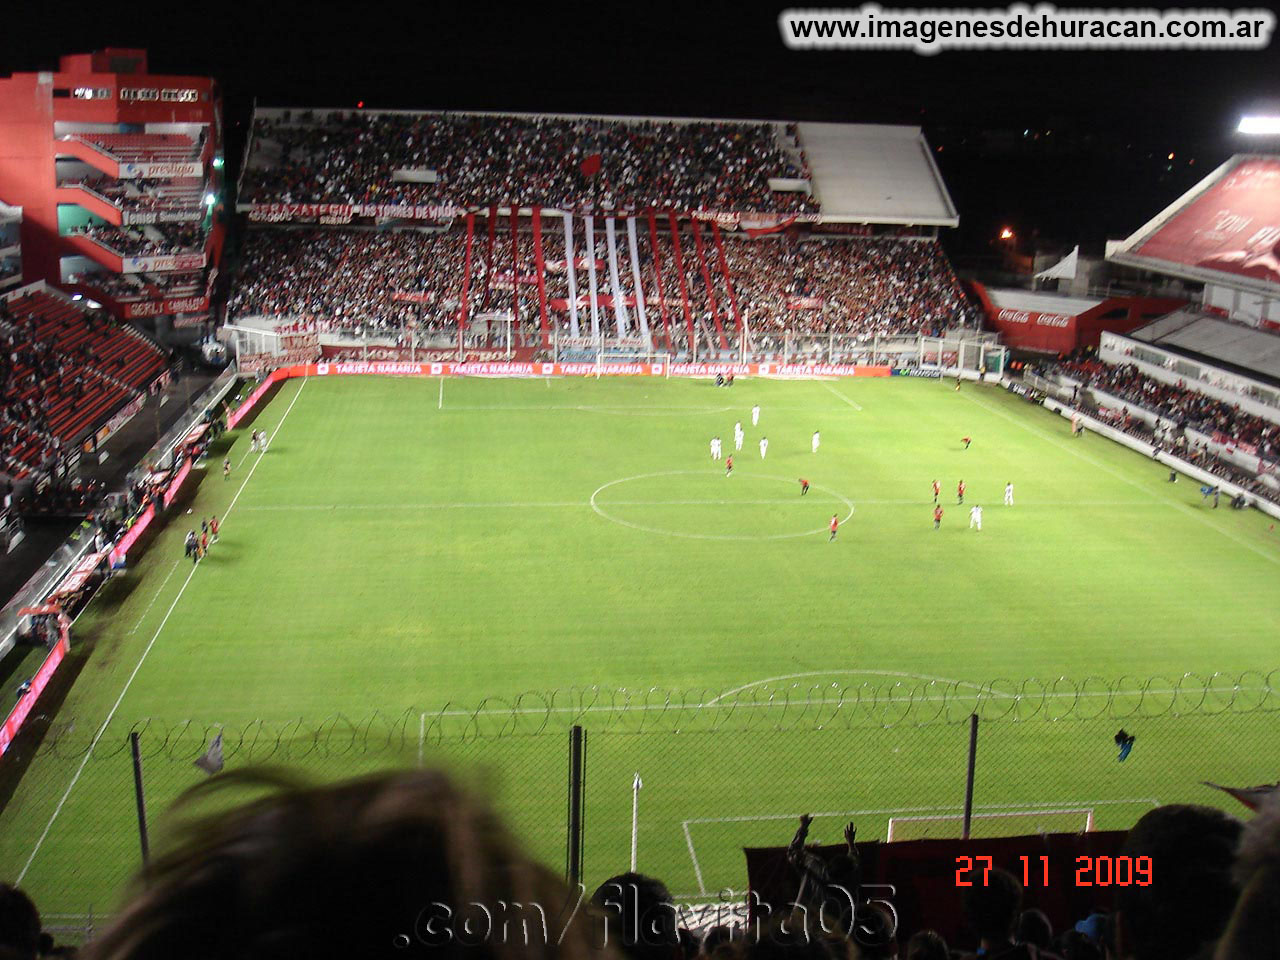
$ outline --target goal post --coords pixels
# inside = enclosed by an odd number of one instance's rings
[[[1093,808],[1080,807],[1032,810],[1013,810],[993,812],[974,812],[971,819],[970,838],[992,838],[1038,834],[1091,832],[1095,829]],[[887,836],[887,842],[925,839],[958,839],[962,837],[964,818],[963,813],[889,817]]]

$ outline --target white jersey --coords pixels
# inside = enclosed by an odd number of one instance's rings
[[[735,448],[737,451],[741,451],[743,446],[744,440],[744,433],[737,433],[735,436]]]
[[[982,510],[980,506],[976,506],[971,509],[970,516],[970,529],[975,528],[980,531],[982,527]]]
[[[819,447],[820,443],[820,436],[818,431],[815,431],[812,437],[812,451],[816,453]]]
[[[758,423],[760,412],[760,407],[756,405],[752,407],[751,413],[753,426],[758,425]]]
[[[1007,505],[1013,505],[1014,501],[1013,483],[1007,483],[1004,494],[1004,503]]]
[[[719,438],[713,438],[710,442],[710,448],[712,459],[719,459],[721,454],[721,446]]]
[[[768,447],[768,442],[767,438],[762,438],[759,443],[760,456],[763,460],[766,455]]]

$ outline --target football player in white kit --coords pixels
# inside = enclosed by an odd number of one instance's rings
[[[979,505],[974,505],[970,512],[970,530],[975,528],[980,532],[982,528],[982,507]]]
[[[757,404],[752,407],[751,413],[753,426],[758,425],[760,410],[760,406]]]
[[[761,459],[766,457],[768,446],[768,438],[763,436],[759,442],[759,447]]]
[[[1007,482],[1004,493],[1004,504],[1010,506],[1014,505],[1014,491],[1012,482]]]
[[[812,436],[811,447],[813,453],[816,453],[820,445],[820,432],[815,430]]]
[[[735,451],[742,451],[745,434],[740,421],[735,423],[734,431]]]

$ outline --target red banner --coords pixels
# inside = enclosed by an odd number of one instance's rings
[[[397,204],[302,204],[277,203],[273,204],[252,204],[249,211],[249,219],[254,222],[280,223],[298,220],[318,220],[325,217],[336,218],[341,222],[348,222],[353,218],[432,220],[451,219],[467,212],[462,208],[449,205],[431,204],[419,205]]]
[[[821,310],[824,305],[824,298],[820,297],[798,297],[790,299],[786,305],[788,310]]]
[[[32,679],[29,688],[18,701],[0,728],[0,757],[6,752],[58,667],[70,649],[65,632],[55,644]]]
[[[122,258],[121,272],[128,273],[153,272],[174,272],[198,270],[206,266],[206,255],[202,252],[181,254],[153,256],[131,257]]]
[[[1133,251],[1136,255],[1202,269],[1218,271],[1280,284],[1280,157],[1260,157],[1244,160],[1174,215]]]
[[[210,303],[208,296],[195,296],[190,297],[126,303],[121,305],[124,317],[131,319],[176,314],[202,312],[208,311]]]

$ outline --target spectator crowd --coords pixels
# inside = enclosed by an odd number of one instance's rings
[[[644,121],[441,113],[427,114],[303,114],[278,119],[258,117],[253,128],[254,150],[245,172],[243,199],[250,203],[439,204],[466,207],[496,204],[538,205],[584,211],[654,209],[774,212],[794,212],[817,209],[808,193],[771,190],[769,178],[809,178],[799,149],[787,149],[774,124],[759,123]],[[432,182],[403,182],[392,178],[397,169],[435,172]]]
[[[734,300],[754,351],[781,353],[786,336],[805,337],[937,334],[941,329],[975,322],[973,313],[941,248],[932,240],[858,239],[800,242],[785,237],[750,241],[726,235],[722,242],[731,287],[727,285],[717,248],[706,238],[701,256],[686,224],[680,235],[682,278],[678,275],[675,246],[669,233],[657,233],[659,256],[655,257],[649,232],[639,232],[637,248],[648,323],[656,343],[662,344],[665,312],[673,350],[686,344],[684,296],[704,344],[716,348],[715,316],[734,350],[738,345],[732,312]],[[313,229],[263,230],[249,234],[228,315],[233,319],[255,316],[308,320],[312,328],[403,339],[414,328],[419,341],[456,330],[466,255],[465,234],[457,227],[444,232]],[[512,237],[505,225],[494,231],[492,247],[483,220],[474,233],[467,309],[474,322],[488,329],[488,316],[513,316],[518,342],[533,345],[540,337],[536,266],[529,231],[517,232],[519,270],[513,269]],[[559,224],[543,231],[544,278],[550,322],[562,339],[570,334],[565,239]],[[600,322],[605,332],[616,331],[607,243],[602,228],[593,235]],[[580,331],[590,331],[588,244],[580,217],[573,225]],[[628,304],[629,327],[636,330],[635,284],[625,232],[616,239],[619,290]]]
[[[1185,383],[1171,384],[1145,375],[1133,364],[1110,365],[1094,360],[1064,362],[1062,372],[1082,382],[1084,386],[1098,389],[1171,420],[1180,430],[1189,427],[1210,435],[1219,433],[1237,443],[1247,444],[1255,448],[1259,456],[1271,460],[1277,459],[1277,443],[1280,439],[1280,426],[1242,410],[1238,404],[1232,404],[1188,388]]]

